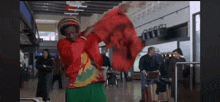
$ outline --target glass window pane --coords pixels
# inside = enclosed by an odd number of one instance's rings
[[[49,32],[39,31],[39,34],[40,38],[43,38],[43,40],[48,41],[55,41],[56,39],[55,35],[56,37],[56,33],[54,32]]]

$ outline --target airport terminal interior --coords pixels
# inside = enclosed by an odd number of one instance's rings
[[[43,49],[49,49],[51,55],[54,59],[59,55],[57,45],[59,40],[66,37],[59,33],[58,24],[60,20],[66,17],[73,17],[77,18],[80,25],[80,33],[97,22],[107,13],[120,5],[131,2],[135,5],[141,2],[142,6],[130,7],[126,13],[133,25],[138,38],[145,46],[137,56],[132,67],[126,72],[113,71],[115,76],[115,80],[113,84],[109,81],[105,81],[106,98],[107,102],[200,102],[200,24],[200,1],[20,1],[20,65],[21,69],[20,80],[20,94],[21,102],[33,102],[36,98],[35,102],[44,102],[42,97],[37,97],[38,78],[39,73],[37,68],[36,62],[39,57],[43,56]],[[186,66],[177,69],[183,77],[182,80],[183,87],[174,95],[179,97],[177,101],[174,101],[174,97],[164,98],[157,96],[157,101],[153,100],[149,101],[143,101],[143,94],[141,86],[141,72],[139,68],[140,58],[148,53],[148,48],[155,47],[155,53],[161,54],[164,60],[169,60],[176,56],[173,52],[173,50],[180,48],[183,54],[181,57],[187,60],[181,65]],[[61,77],[62,89],[57,81],[54,82],[53,87],[51,84],[50,98],[50,102],[66,102],[66,91],[69,77],[65,76],[65,69]],[[100,53],[105,54],[109,59],[111,66],[113,61],[113,55],[114,49],[110,48],[107,48],[105,42],[100,42],[99,47]],[[104,73],[108,78],[108,70]],[[173,78],[172,81],[176,81]],[[180,89],[180,86],[176,87]]]

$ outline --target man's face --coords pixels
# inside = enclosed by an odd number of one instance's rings
[[[45,50],[43,53],[43,57],[46,59],[48,56],[48,54]]]
[[[155,53],[155,49],[152,49],[151,54],[154,55]]]
[[[71,26],[67,28],[64,30],[64,32],[66,36],[70,41],[74,42],[79,34],[79,33],[76,32],[76,27],[75,26]]]
[[[181,57],[180,56],[180,54],[176,51],[174,52],[175,58]]]

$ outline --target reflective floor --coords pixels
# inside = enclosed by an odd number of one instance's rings
[[[106,87],[107,101],[108,102],[139,102],[141,98],[141,85],[140,80],[132,80],[134,81],[126,82],[119,82],[118,85],[119,85],[118,87],[114,86],[110,86]],[[37,85],[37,79],[31,79],[27,82],[25,82],[24,87],[24,88],[20,90],[20,97],[35,97],[36,93]],[[196,91],[189,91],[188,89],[184,89],[182,93],[180,94],[180,98],[181,98],[179,102],[198,102],[199,100],[199,93]],[[59,89],[58,86],[58,82],[55,82],[54,87],[53,86],[54,90],[51,92],[50,97],[52,102],[65,102],[65,88],[63,89]],[[63,81],[63,86],[66,86],[68,81],[67,78],[64,78]],[[32,101],[20,101],[23,102],[34,102]],[[41,101],[42,101],[42,98],[36,97]],[[172,102],[171,100],[170,102]]]
[[[118,83],[118,87],[114,86],[110,86],[112,85],[106,87],[107,102],[139,102],[140,98],[141,98],[141,94],[140,81],[138,80],[133,80],[135,81],[127,82],[120,82]],[[20,97],[35,97],[36,93],[37,85],[37,79],[31,79],[27,82],[25,82],[24,87],[24,88],[20,90]],[[63,89],[59,89],[58,86],[58,82],[55,82],[54,85],[54,90],[51,92],[50,97],[52,102],[65,102],[65,88]],[[63,86],[66,86],[68,80],[66,79],[68,78],[64,78],[63,82]],[[40,100],[42,100],[42,98],[37,98]],[[29,102],[27,101],[20,101],[23,102]],[[31,100],[30,102],[32,102]]]

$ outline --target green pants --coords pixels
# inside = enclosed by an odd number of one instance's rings
[[[72,89],[67,89],[66,92],[66,102],[107,102],[106,97],[106,93],[104,85],[104,83],[96,83],[89,85],[85,87]]]

